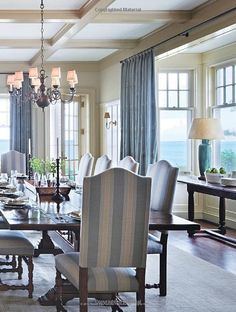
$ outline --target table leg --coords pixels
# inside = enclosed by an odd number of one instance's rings
[[[36,257],[40,255],[41,254],[51,254],[56,255],[64,252],[59,248],[55,248],[55,246],[53,242],[48,234],[49,233],[45,230],[43,231],[42,232],[42,238],[38,245],[38,248],[34,250],[34,256]]]
[[[194,221],[194,192],[187,187],[188,195],[188,218],[190,221]],[[190,237],[193,237],[194,233],[194,231],[190,230],[188,230],[188,233]]]
[[[225,219],[225,198],[221,197],[220,196],[219,205],[219,226],[218,228],[221,234],[226,234]]]

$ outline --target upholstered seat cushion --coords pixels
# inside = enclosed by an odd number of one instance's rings
[[[104,292],[111,293],[115,292],[136,291],[138,290],[138,284],[137,280],[135,276],[135,270],[128,268],[115,268],[108,267],[104,268],[88,268],[88,290],[90,293],[95,292]],[[56,255],[55,260],[56,268],[79,290],[79,252],[71,252],[71,253]]]
[[[5,230],[0,230],[0,254],[3,255],[19,255],[32,256],[34,253],[34,247],[31,242],[27,239],[25,235],[19,231]]]
[[[159,240],[154,235],[148,234],[148,242],[147,253],[150,254],[161,254],[162,252],[163,247]]]

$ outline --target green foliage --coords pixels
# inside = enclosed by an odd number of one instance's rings
[[[37,158],[32,158],[30,161],[30,163],[31,167],[34,172],[38,172],[40,174],[44,174],[51,173],[54,175],[56,172],[56,164],[55,160],[44,160]]]
[[[236,153],[234,152],[230,149],[231,150],[225,150],[221,152],[221,164],[225,169],[226,167],[226,171],[229,172],[233,170],[235,170],[236,166]]]
[[[31,167],[34,172],[38,172],[39,174],[43,174],[44,172],[44,161],[38,158],[34,158],[36,157],[32,158],[30,161],[30,165]]]

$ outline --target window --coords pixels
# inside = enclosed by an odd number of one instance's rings
[[[7,152],[10,148],[10,109],[9,96],[7,95],[0,95],[0,154]]]
[[[64,174],[68,176],[70,179],[75,180],[75,174],[77,173],[79,164],[79,128],[80,130],[79,121],[80,105],[77,101],[64,105],[64,129],[63,133],[64,137],[64,158],[65,156],[64,165],[65,163],[64,170]]]
[[[216,104],[213,108],[213,113],[214,117],[220,119],[223,130],[224,131],[225,139],[219,142],[215,142],[215,162],[218,167],[222,166],[229,172],[236,169],[236,122],[235,124],[236,116],[236,65],[228,65],[216,69],[215,72],[216,79],[215,80],[215,92]]]
[[[159,159],[164,159],[168,161],[173,165],[179,167],[181,171],[190,170],[190,149],[188,146],[190,143],[187,138],[187,134],[190,122],[191,122],[191,113],[193,104],[190,99],[191,98],[192,80],[192,71],[172,71],[170,72],[160,72],[158,75],[158,98],[159,122],[160,126],[159,131],[159,138],[160,142],[159,147]]]

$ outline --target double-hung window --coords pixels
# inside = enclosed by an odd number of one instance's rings
[[[192,71],[184,71],[177,70],[173,71],[162,71],[158,73],[158,94],[157,98],[158,100],[159,122],[159,159],[164,159],[168,161],[173,165],[179,167],[180,171],[191,171],[190,160],[190,143],[187,137],[189,126],[191,122],[191,115],[193,103],[193,95],[192,88],[193,84],[192,80]]]
[[[228,173],[232,170],[236,170],[236,65],[234,64],[219,67],[215,69],[215,104],[213,107],[213,116],[219,119],[224,132],[225,139],[220,141],[215,142],[215,162],[218,167],[223,166]]]

